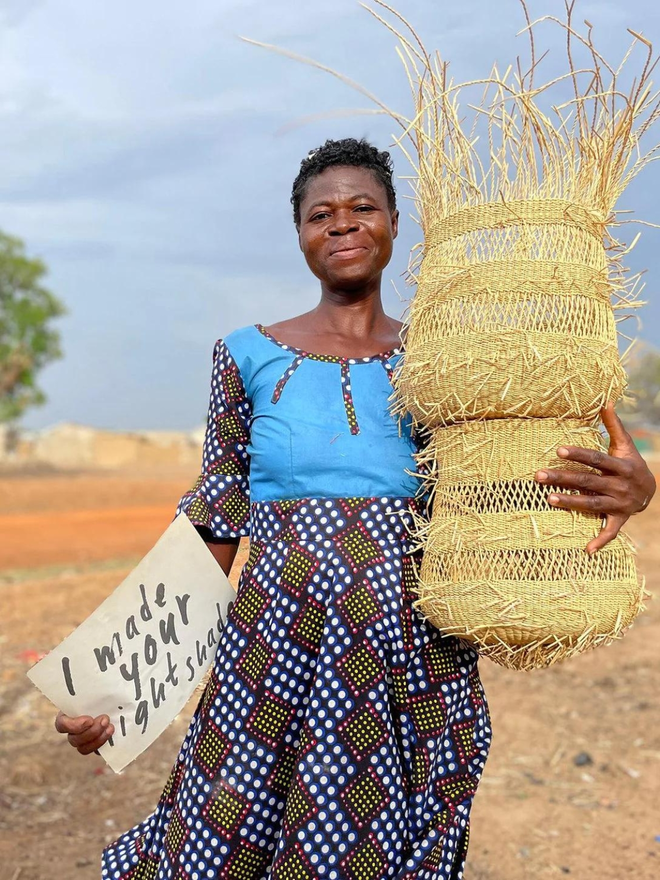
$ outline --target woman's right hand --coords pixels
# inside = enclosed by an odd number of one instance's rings
[[[57,716],[55,722],[56,730],[60,733],[68,735],[68,741],[80,754],[85,755],[92,753],[101,747],[115,731],[107,715],[102,715],[95,718],[88,716],[69,717],[60,711]]]

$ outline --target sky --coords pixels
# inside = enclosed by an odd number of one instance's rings
[[[336,111],[364,109],[369,103],[332,76],[240,41],[241,34],[312,57],[348,75],[404,114],[411,104],[393,37],[353,0],[302,3],[297,0],[112,0],[0,0],[0,230],[24,239],[28,254],[43,258],[49,268],[47,286],[66,304],[67,316],[58,322],[65,357],[42,371],[40,384],[49,398],[46,405],[27,414],[22,424],[33,430],[66,420],[116,430],[194,428],[205,420],[213,343],[234,329],[257,321],[267,325],[315,307],[319,291],[301,256],[291,218],[290,189],[301,159],[328,137],[365,136],[384,149],[393,143],[394,124],[388,117]],[[514,36],[524,23],[518,0],[464,0],[459,4],[429,0],[399,0],[396,8],[414,24],[428,47],[440,50],[458,81],[486,75],[495,60],[504,68],[526,50],[525,38]],[[654,0],[578,0],[578,19],[590,19],[605,57],[619,59],[630,42],[626,27],[641,31],[660,47],[660,5]],[[633,270],[648,269],[641,339],[660,347],[660,230],[639,227],[643,237],[628,261]],[[399,318],[411,293],[402,280],[411,247],[420,239],[405,180],[398,180],[403,225],[384,284],[385,310]],[[659,222],[660,165],[651,165],[627,191],[620,204],[645,220]],[[565,69],[560,33],[545,25],[541,42],[551,50],[542,70],[547,79]],[[532,16],[563,10],[562,0],[529,0]],[[411,173],[404,156],[393,147],[397,176]]]

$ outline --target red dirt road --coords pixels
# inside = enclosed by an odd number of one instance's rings
[[[56,514],[25,514],[17,516],[0,516],[0,569],[19,569],[28,561],[31,568],[46,565],[91,563],[109,559],[137,556],[147,547],[153,544],[171,521],[173,512],[170,505],[95,511],[82,510]]]
[[[189,477],[173,480],[126,479],[113,476],[50,476],[27,479],[0,479],[0,571],[63,565],[74,566],[109,560],[138,558],[153,545],[172,520],[178,499],[193,480]]]

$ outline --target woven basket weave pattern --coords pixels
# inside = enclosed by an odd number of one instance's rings
[[[417,293],[411,305],[405,357],[396,378],[402,405],[426,427],[446,426],[468,419],[522,417],[595,419],[606,402],[618,399],[626,386],[617,346],[616,328],[610,300],[607,257],[603,241],[604,221],[583,207],[560,200],[528,200],[505,204],[488,204],[468,207],[433,224],[419,272]]]
[[[469,422],[433,431],[428,445],[416,458],[431,488],[432,514],[430,520],[418,518],[418,536],[424,548],[418,606],[437,627],[474,643],[484,655],[514,669],[542,666],[612,639],[630,625],[641,609],[645,586],[637,574],[631,544],[624,534],[591,558],[585,554],[584,547],[600,530],[600,517],[553,508],[548,502],[548,493],[564,491],[537,482],[533,476],[542,467],[588,473],[592,468],[557,457],[557,447],[568,444],[605,452],[603,438],[597,429],[578,420],[546,419],[506,419]]]
[[[483,655],[508,668],[521,669],[540,668],[610,641],[623,633],[639,613],[644,595],[644,589],[636,574],[633,556],[620,546],[620,538],[617,545],[604,550],[590,561],[582,548],[555,548],[525,552],[505,550],[482,553],[472,551],[425,554],[421,568],[420,608],[440,629],[474,643]]]

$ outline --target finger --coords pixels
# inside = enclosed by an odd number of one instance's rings
[[[65,715],[63,712],[59,712],[56,718],[55,723],[56,730],[60,733],[77,734],[84,732],[94,723],[94,719],[90,716],[83,716],[73,717]]]
[[[558,457],[584,464],[601,471],[621,476],[629,476],[631,471],[631,464],[627,459],[615,457],[598,450],[593,450],[570,446],[558,447],[557,453]]]
[[[93,752],[97,754],[99,749],[107,742],[114,733],[114,725],[109,725],[104,731],[98,741],[87,744],[77,750],[82,754],[89,754]]]
[[[77,750],[81,755],[88,755],[97,752],[99,748],[103,745],[106,740],[101,741],[92,743],[78,747]]]
[[[93,724],[83,732],[69,735],[69,742],[76,747],[86,744],[94,740],[99,738],[103,735],[109,724],[109,720],[107,716],[101,716],[93,720]]]
[[[537,471],[536,478],[538,482],[555,487],[607,495],[616,495],[618,486],[616,478],[600,476],[592,472],[581,472],[565,470],[551,470]]]
[[[114,727],[110,725],[103,730],[95,737],[83,740],[70,736],[68,738],[70,744],[80,752],[84,754],[88,754],[100,748],[114,733]]]
[[[105,732],[105,729],[101,728],[97,725],[94,725],[88,730],[81,734],[73,735],[69,734],[68,739],[69,743],[76,748],[101,739]]]
[[[655,492],[655,486],[651,493],[645,495],[645,496],[641,503],[639,512],[646,510]]]
[[[619,515],[609,515],[598,536],[591,540],[586,547],[586,551],[590,556],[604,547],[616,537],[628,518],[627,516]]]
[[[613,405],[611,404],[601,410],[601,418],[610,439],[610,448],[615,447],[619,448],[633,446],[634,442],[616,413]]]
[[[110,724],[105,729],[97,745],[93,750],[98,754],[98,749],[102,747],[113,735],[115,731],[114,725]]]
[[[555,493],[548,495],[548,502],[552,507],[581,512],[605,515],[624,515],[623,502],[609,496],[599,495],[589,495]]]

